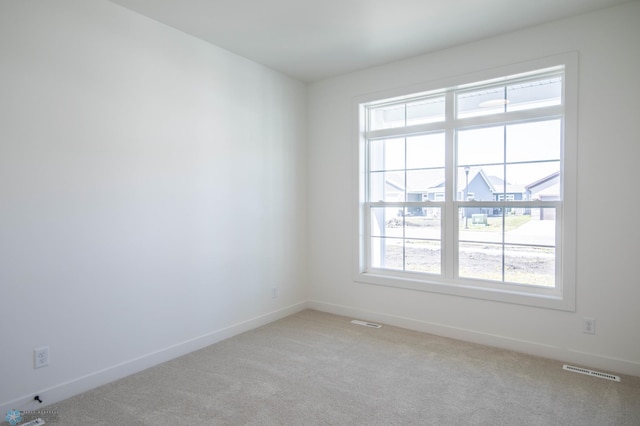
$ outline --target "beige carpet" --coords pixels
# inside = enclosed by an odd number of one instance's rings
[[[348,318],[308,310],[51,406],[46,409],[58,411],[60,425],[403,425],[640,425],[640,378],[623,376],[621,383],[565,371],[559,362],[386,326],[376,329],[353,325]]]

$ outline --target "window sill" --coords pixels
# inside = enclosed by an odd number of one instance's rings
[[[367,272],[358,272],[354,278],[355,282],[391,287],[402,289],[427,292],[492,301],[565,311],[575,312],[575,300],[567,290],[563,294],[555,289],[550,291],[536,287],[509,285],[498,286],[484,285],[482,281],[474,282],[455,283],[442,281],[431,280],[421,275],[417,277],[407,276],[391,276],[385,273]]]

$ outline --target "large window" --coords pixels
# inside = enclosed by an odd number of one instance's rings
[[[471,78],[443,88],[381,99],[359,102],[360,178],[358,261],[357,280],[374,283],[569,310],[574,309],[575,201],[568,188],[574,184],[575,138],[569,127],[575,125],[575,90],[570,90],[572,74],[570,60],[475,82]]]

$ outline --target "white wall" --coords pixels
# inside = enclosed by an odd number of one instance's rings
[[[0,1],[0,413],[9,408],[35,409],[29,401],[39,392],[48,403],[302,309],[307,298],[306,273],[306,86],[283,75],[105,1],[65,0]],[[33,348],[50,346],[50,366],[37,370],[33,369]],[[279,297],[273,300],[271,287],[278,287]]]
[[[640,35],[640,2],[633,2],[622,6],[504,35],[315,83],[309,91],[309,161],[310,224],[309,265],[311,307],[323,310],[513,349],[622,373],[640,376],[640,308],[640,282],[637,257],[640,238],[640,199],[633,189],[638,181],[640,152],[640,50],[637,45]],[[577,312],[573,313],[358,283],[351,279],[354,261],[356,174],[354,122],[357,118],[353,106],[355,97],[545,57],[569,51],[578,51],[579,59]],[[582,333],[582,317],[594,317],[597,321],[597,335]]]

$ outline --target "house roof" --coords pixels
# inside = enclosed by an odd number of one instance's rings
[[[521,185],[514,185],[507,182],[505,187],[504,180],[498,177],[494,176],[488,176],[492,186],[492,191],[495,193],[523,193],[526,191],[525,186]]]
[[[407,177],[408,183],[407,188],[407,192],[412,192],[416,193],[421,192],[426,193],[431,188],[437,186],[438,182],[443,182],[442,176],[443,174],[443,169],[432,169],[430,170],[407,171]],[[386,177],[386,183],[399,190],[404,192],[405,185],[404,178],[404,174],[389,173]]]
[[[552,179],[556,179],[560,177],[560,172],[558,171],[554,173],[553,173],[538,180],[525,186],[527,190],[533,191],[536,186],[539,186],[552,180]]]
[[[535,197],[538,198],[547,198],[552,196],[554,197],[559,196],[560,192],[560,185],[561,184],[557,183],[541,191],[535,193]]]
[[[485,181],[490,190],[494,193],[504,193],[506,188],[506,193],[521,193],[525,191],[524,185],[514,185],[507,183],[505,188],[504,180],[496,176],[486,174],[482,167],[471,167],[469,170],[469,175],[468,180],[469,186],[478,175]],[[458,192],[464,191],[467,178],[464,176],[464,172],[460,171],[458,178]],[[434,188],[444,187],[444,180],[440,180],[437,184],[431,188]],[[434,190],[429,192],[435,192]]]

